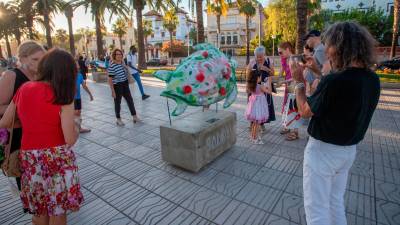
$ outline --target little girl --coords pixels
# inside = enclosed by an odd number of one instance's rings
[[[255,144],[264,144],[258,134],[260,128],[260,124],[265,123],[268,119],[269,115],[267,99],[266,98],[265,93],[271,94],[272,92],[271,83],[271,79],[267,78],[265,83],[260,84],[261,82],[261,76],[259,76],[256,70],[252,70],[249,75],[247,79],[247,92],[251,94],[249,100],[245,114],[246,118],[251,122],[251,135],[250,133],[251,141]]]

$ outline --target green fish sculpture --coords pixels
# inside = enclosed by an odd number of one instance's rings
[[[229,107],[235,100],[237,95],[236,72],[237,62],[230,59],[210,43],[195,45],[195,52],[183,60],[177,67],[175,71],[160,70],[152,74],[157,78],[166,82],[168,86],[160,95],[172,99],[178,104],[172,113],[173,116],[178,116],[184,112],[188,105],[193,106],[207,106],[225,99],[223,106],[225,108]]]

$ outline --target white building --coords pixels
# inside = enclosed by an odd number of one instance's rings
[[[381,8],[384,12],[386,14],[391,14],[393,11],[394,4],[394,0],[321,0],[321,5],[322,9],[329,9],[335,11],[343,11],[348,9],[355,8],[363,10],[368,10],[368,9],[373,7],[373,8],[377,9]]]
[[[168,30],[164,29],[163,24],[163,17],[158,11],[152,10],[143,15],[145,21],[151,21],[153,33],[150,37],[145,37],[147,40],[147,44],[146,48],[151,57],[159,58],[159,52],[161,48],[163,42],[170,41],[170,35]],[[187,46],[188,37],[190,30],[195,26],[195,22],[190,19],[187,12],[182,9],[178,9],[177,11],[178,25],[176,30],[173,34],[173,39],[182,41]]]
[[[97,50],[96,35],[89,37],[84,36],[75,44],[77,49],[78,54],[86,54],[90,57],[97,57]],[[127,32],[122,38],[122,49],[126,55],[129,51],[130,46],[136,45],[135,30],[133,26],[132,21],[128,21],[128,27]],[[113,48],[121,48],[121,45],[118,36],[113,34],[108,34],[103,36],[103,47],[106,53],[110,54]]]
[[[242,47],[246,45],[246,20],[245,16],[241,15],[239,11],[238,7],[236,3],[232,3],[229,7],[226,17],[222,16],[220,21],[221,33],[219,38],[220,42],[219,48],[226,54],[229,55],[237,55]],[[207,13],[207,41],[217,46],[217,20],[215,15]],[[256,10],[256,15],[250,19],[250,25],[249,23],[250,33],[250,39],[252,39],[257,35],[259,35],[260,25],[263,21],[263,12],[260,18],[260,10],[262,13],[262,6]]]

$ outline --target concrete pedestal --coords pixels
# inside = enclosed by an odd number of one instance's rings
[[[105,72],[93,72],[92,75],[94,81],[97,82],[107,82],[108,78],[107,73]]]
[[[221,154],[231,148],[236,143],[236,113],[224,111],[214,112],[216,111],[208,111],[206,112],[200,112],[177,121],[173,121],[172,126],[168,125],[164,125],[160,127],[161,147],[162,159],[172,164],[194,172],[198,172],[202,168]]]

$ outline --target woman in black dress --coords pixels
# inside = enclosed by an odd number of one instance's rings
[[[4,114],[14,95],[21,86],[26,82],[34,80],[37,72],[38,64],[40,60],[44,55],[46,50],[43,47],[43,46],[34,41],[24,41],[18,48],[18,59],[19,59],[17,67],[3,72],[0,78],[0,117]],[[11,152],[13,152],[20,149],[21,143],[22,133],[22,129],[20,123],[16,119],[13,131],[13,137],[11,145]],[[21,185],[19,176],[16,179],[19,190]]]

